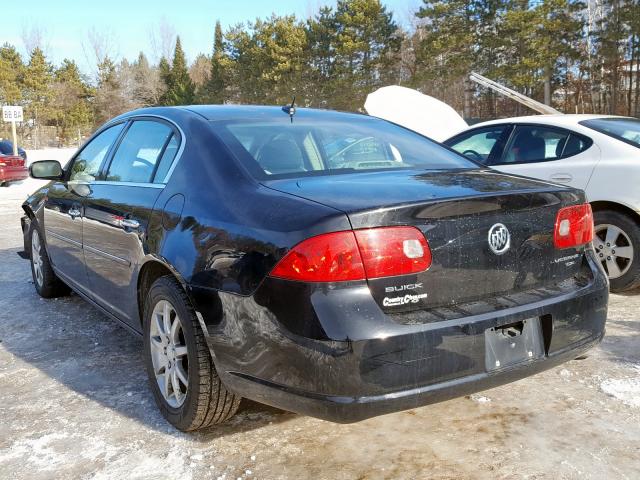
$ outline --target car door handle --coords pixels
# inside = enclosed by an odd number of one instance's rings
[[[564,183],[571,182],[573,179],[572,175],[565,173],[560,173],[556,174],[552,174],[549,178],[553,181]]]
[[[138,229],[140,225],[138,221],[133,219],[129,219],[125,218],[120,221],[120,225],[124,228],[134,229]]]
[[[68,214],[74,219],[77,217],[81,216],[81,212],[80,210],[75,208],[72,208],[68,210]]]

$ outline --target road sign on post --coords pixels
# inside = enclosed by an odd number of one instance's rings
[[[17,156],[18,154],[18,150],[16,128],[16,122],[23,122],[23,106],[3,106],[2,109],[3,122],[11,122],[13,147],[13,154]]]

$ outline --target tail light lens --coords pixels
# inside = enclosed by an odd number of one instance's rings
[[[562,208],[558,211],[555,224],[554,239],[555,248],[564,249],[583,245],[592,241],[594,233],[594,225],[592,209],[590,203]]]
[[[367,279],[416,273],[428,269],[431,264],[431,252],[423,233],[413,227],[389,227],[387,228],[376,228],[354,231],[363,260]]]
[[[356,240],[353,231],[344,231],[325,234],[310,238],[298,244],[286,254],[271,272],[271,276],[285,279],[312,282],[330,282],[360,280],[365,278],[364,268]]]
[[[423,234],[416,227],[386,227],[329,233],[310,238],[293,247],[281,260],[271,272],[270,276],[291,280],[313,282],[334,282],[359,280],[416,273],[428,269],[432,261],[430,248]]]

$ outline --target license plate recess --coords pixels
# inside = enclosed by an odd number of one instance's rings
[[[524,320],[491,328],[485,330],[485,362],[487,371],[496,370],[531,361],[541,358],[544,354],[543,338],[539,318],[530,318]]]

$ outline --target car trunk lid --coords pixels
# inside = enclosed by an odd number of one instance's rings
[[[266,182],[269,187],[334,207],[346,213],[354,229],[401,225],[411,225],[422,231],[428,241],[432,255],[432,266],[426,271],[415,274],[368,280],[370,291],[382,309],[390,313],[406,312],[419,309],[445,307],[483,300],[502,298],[507,295],[555,285],[577,275],[582,267],[583,247],[561,250],[555,248],[553,239],[556,214],[561,207],[585,202],[583,194],[577,190],[485,170],[467,170],[454,172],[370,172]]]

